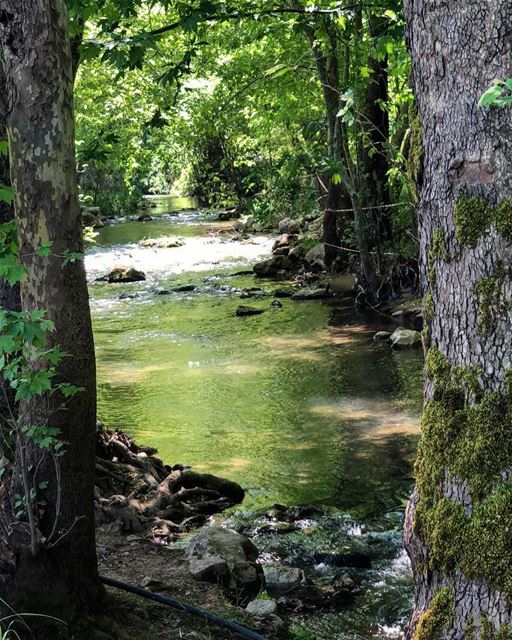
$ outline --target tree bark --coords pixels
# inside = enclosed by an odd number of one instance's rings
[[[48,347],[56,345],[68,355],[59,367],[59,380],[84,388],[84,392],[62,405],[62,398],[51,396],[43,408],[39,402],[21,405],[20,412],[27,424],[36,424],[43,414],[51,414],[51,425],[60,429],[65,452],[60,462],[60,484],[51,457],[33,445],[27,450],[30,481],[37,488],[42,480],[50,482],[42,497],[47,501],[45,511],[38,521],[41,543],[35,555],[15,536],[16,527],[1,529],[1,524],[11,520],[4,503],[0,519],[1,549],[11,547],[17,563],[0,585],[0,596],[42,606],[61,607],[60,614],[67,616],[78,607],[90,610],[96,603],[98,595],[93,504],[96,412],[95,358],[84,265],[82,260],[62,265],[67,252],[83,252],[74,151],[73,76],[65,0],[2,0],[0,11],[0,31],[8,108],[7,125],[20,254],[27,273],[21,287],[22,309],[27,310],[44,309],[56,329],[48,338]],[[61,504],[52,548],[44,542],[54,528],[59,491]],[[50,258],[38,257],[36,249],[49,240],[52,244]],[[19,474],[19,456],[15,466]]]
[[[406,637],[410,638],[483,639],[512,637],[512,547],[509,540],[512,527],[512,437],[510,368],[512,359],[511,318],[512,287],[510,266],[512,255],[512,122],[510,108],[479,108],[478,99],[495,78],[510,78],[512,67],[512,13],[509,0],[462,0],[456,3],[443,0],[404,0],[408,44],[413,60],[413,75],[424,145],[423,178],[419,209],[422,283],[425,291],[425,337],[426,361],[425,404],[416,470],[416,488],[406,513],[405,544],[412,561],[416,586],[414,610]]]

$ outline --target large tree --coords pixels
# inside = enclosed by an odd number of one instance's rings
[[[83,250],[74,153],[73,76],[65,0],[2,0],[0,7],[0,32],[6,88],[7,126],[19,250],[26,274],[21,287],[22,308],[26,311],[44,310],[56,329],[48,335],[47,348],[57,345],[68,354],[59,366],[57,380],[83,388],[83,392],[63,404],[62,394],[57,393],[22,402],[18,418],[24,427],[39,425],[48,420],[53,428],[59,431],[64,453],[56,466],[54,457],[27,438],[17,442],[15,465],[10,487],[0,504],[0,596],[11,601],[19,600],[60,607],[59,615],[66,616],[78,607],[93,607],[98,594],[93,505],[96,399],[94,349],[83,260],[76,259]],[[39,495],[34,514],[37,531],[34,545],[33,526],[20,520],[14,504],[22,469]],[[49,256],[41,247],[51,247]]]
[[[417,485],[407,511],[405,535],[416,581],[416,598],[408,638],[512,638],[512,376],[511,306],[512,208],[512,123],[510,108],[478,106],[479,98],[495,78],[509,78],[512,70],[512,9],[509,0],[404,0],[408,43],[413,60],[414,87],[423,130],[424,172],[419,213],[423,284],[425,288],[426,350],[425,406],[416,472]]]

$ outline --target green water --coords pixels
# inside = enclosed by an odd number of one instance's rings
[[[354,604],[337,612],[298,617],[297,623],[316,639],[398,638],[413,596],[409,564],[402,547],[401,532],[404,505],[412,484],[412,461],[417,440],[421,397],[421,357],[418,351],[395,352],[371,339],[375,332],[386,327],[381,317],[355,311],[352,299],[306,302],[282,301],[282,308],[272,308],[273,291],[280,284],[234,273],[249,269],[252,262],[270,253],[273,239],[263,236],[245,239],[236,236],[229,223],[219,223],[199,212],[174,210],[192,205],[162,198],[150,213],[156,219],[144,223],[129,221],[102,228],[86,259],[98,361],[99,416],[108,427],[123,429],[141,442],[157,447],[167,464],[182,463],[238,481],[248,492],[242,509],[231,515],[228,524],[256,532],[263,519],[259,511],[277,502],[289,506],[316,503],[327,508],[327,515],[303,526],[314,527],[312,535],[255,536],[255,543],[272,559],[304,566],[315,581],[317,569],[306,560],[313,550],[340,552],[362,550],[373,558],[372,569],[359,575],[360,593]],[[148,278],[141,283],[112,285],[95,281],[119,263],[141,268]],[[181,248],[157,249],[138,246],[140,239],[179,235],[185,243]],[[235,310],[240,303],[265,309],[264,314],[251,317],[235,317]],[[264,289],[259,299],[240,300],[240,289],[254,286]],[[338,574],[319,569],[318,578],[333,581]],[[193,291],[175,293],[172,289],[184,284],[197,286]]]
[[[89,266],[99,274],[110,264],[129,263],[133,256],[149,277],[147,282],[130,285],[91,285],[91,291],[98,362],[100,418],[109,426],[122,428],[141,440],[156,446],[167,463],[180,462],[239,481],[248,491],[247,507],[264,506],[277,502],[290,505],[327,501],[368,519],[397,504],[408,491],[411,481],[411,457],[415,446],[421,400],[421,364],[418,352],[394,352],[372,341],[372,334],[383,326],[378,318],[357,314],[350,299],[335,302],[295,302],[284,299],[282,309],[271,308],[272,296],[248,303],[266,310],[261,316],[238,318],[233,313],[241,301],[235,287],[261,286],[271,293],[276,283],[256,281],[252,276],[228,277],[246,264],[245,260],[228,259],[237,250],[252,250],[254,258],[268,251],[271,240],[257,246],[225,241],[211,232],[213,222],[189,213],[147,223],[126,222],[101,229]],[[132,244],[142,238],[177,234],[187,239],[183,249],[141,251]],[[175,286],[184,283],[198,285],[197,291],[163,296],[153,294],[154,288]],[[137,293],[139,298],[119,300],[120,294]],[[206,240],[207,244],[193,245],[187,241]],[[161,252],[168,256],[159,262]]]

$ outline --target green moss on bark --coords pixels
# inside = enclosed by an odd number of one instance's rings
[[[428,609],[421,615],[414,635],[413,640],[439,640],[444,629],[450,624],[453,619],[454,613],[454,595],[450,588],[446,587],[437,591],[432,600]]]
[[[512,199],[504,199],[494,208],[493,215],[496,227],[497,230],[504,239],[508,242],[512,242]]]
[[[506,271],[502,262],[500,261],[493,275],[481,278],[477,283],[475,290],[477,298],[479,322],[478,321],[479,331],[485,335],[490,331],[495,323],[498,316],[508,311],[507,303],[502,298],[502,291],[506,276]]]
[[[456,203],[454,212],[455,232],[457,239],[463,244],[471,246],[475,246],[479,239],[486,230],[490,223],[490,211],[487,203],[485,199],[479,196],[473,197],[464,194],[459,197]]]
[[[512,603],[512,546],[509,541],[512,531],[512,483],[503,472],[512,468],[512,411],[510,382],[512,378],[508,373],[504,393],[492,392],[483,387],[483,373],[474,367],[453,366],[437,348],[431,348],[426,355],[426,371],[435,388],[432,397],[426,404],[422,421],[423,434],[418,450],[416,473],[419,499],[415,515],[415,527],[428,546],[430,568],[440,570],[448,576],[456,567],[470,579],[482,578],[491,586],[504,592]],[[442,488],[446,480],[456,483],[471,495],[471,510],[445,496]]]
[[[493,207],[481,196],[470,196],[461,193],[456,203],[454,212],[455,230],[456,237],[462,244],[474,246],[493,222],[499,234],[508,242],[512,243],[512,198],[506,198]]]

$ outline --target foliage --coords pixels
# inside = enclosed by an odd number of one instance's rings
[[[505,81],[499,80],[495,80],[490,88],[487,89],[479,100],[479,106],[497,106],[502,107],[512,104],[512,78]]]

